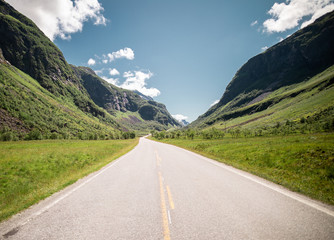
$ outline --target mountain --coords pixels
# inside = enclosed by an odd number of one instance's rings
[[[259,120],[272,119],[276,121],[285,121],[289,118],[294,120],[304,116],[310,116],[318,111],[323,111],[325,106],[331,108],[333,100],[333,94],[327,97],[323,96],[323,92],[333,88],[333,83],[334,45],[334,12],[331,12],[318,19],[312,24],[298,31],[286,39],[247,61],[237,72],[227,87],[220,101],[190,125],[190,127],[198,127],[203,128],[215,126],[226,127],[248,125]],[[306,109],[309,105],[305,104],[304,109],[290,116],[289,114],[278,117],[279,113],[270,111],[280,105],[284,106],[283,101],[290,103],[278,111],[285,111],[294,105],[312,99],[320,104],[313,104],[314,109]],[[314,91],[313,96],[306,93]],[[323,100],[324,102],[318,101],[317,98]]]
[[[1,118],[0,131],[12,131],[17,135],[24,136],[6,120],[13,119],[25,126],[25,135],[35,130],[47,135],[61,132],[50,125],[48,121],[59,110],[62,114],[62,121],[54,124],[61,126],[62,132],[74,137],[84,130],[88,130],[87,134],[102,134],[102,128],[114,132],[134,130],[140,130],[146,132],[151,129],[166,129],[178,124],[171,116],[164,105],[156,102],[143,100],[138,94],[112,86],[100,78],[90,69],[82,67],[76,67],[68,64],[62,53],[54,43],[50,41],[38,27],[29,19],[17,11],[4,1],[0,0],[0,20],[1,88],[0,110],[6,117]],[[42,119],[34,116],[30,121],[21,115],[31,115],[24,101],[25,97],[30,99],[34,109],[38,112],[38,107],[43,102],[43,109],[51,115]],[[82,120],[77,128],[66,124],[74,115]],[[82,121],[88,117],[92,123],[92,132]],[[43,95],[42,101],[33,101],[34,97]],[[16,95],[22,90],[24,97]],[[54,120],[61,121],[56,116]],[[124,119],[130,119],[127,123]]]
[[[181,120],[181,124],[184,126],[190,125],[188,124],[190,123],[185,120]]]
[[[87,67],[76,67],[72,65],[72,68],[91,98],[97,105],[107,110],[110,114],[114,116],[127,127],[136,130],[143,130],[151,127],[156,130],[165,130],[172,126],[181,126],[170,114],[166,108],[166,106],[147,97],[145,98],[143,94],[138,94],[132,91],[119,88],[107,82],[101,78],[91,69]]]

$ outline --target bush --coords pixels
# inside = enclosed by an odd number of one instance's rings
[[[12,141],[13,139],[13,134],[10,132],[6,132],[2,134],[1,137],[1,141]]]
[[[42,135],[40,131],[36,129],[34,129],[28,133],[25,137],[24,139],[27,140],[40,140],[42,139]]]

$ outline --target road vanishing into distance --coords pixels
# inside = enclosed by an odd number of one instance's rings
[[[334,210],[332,206],[328,206],[291,192],[279,186],[252,175],[176,147],[141,138],[139,144],[130,152],[99,171],[79,181],[0,225],[0,238],[5,239],[106,239],[128,240],[161,239],[199,239],[203,240],[216,239],[294,239],[334,239]]]

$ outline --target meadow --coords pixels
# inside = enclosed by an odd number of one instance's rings
[[[181,147],[232,166],[254,174],[281,185],[290,189],[326,203],[334,205],[334,133],[319,133],[317,134],[306,134],[282,136],[252,137],[246,137],[234,138],[227,136],[222,139],[205,139],[198,137],[193,139],[187,138],[170,138],[160,139],[159,141]]]
[[[0,221],[1,221],[45,198],[71,184],[75,182],[79,179],[99,169],[129,151],[136,146],[138,142],[138,138],[134,139],[120,140],[89,141],[77,140],[51,140],[29,141],[7,142],[0,142]]]

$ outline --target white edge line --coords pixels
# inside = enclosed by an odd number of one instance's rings
[[[171,144],[166,144],[174,147],[175,147],[188,152],[193,155],[206,161],[207,162],[222,168],[236,174],[254,182],[266,187],[272,190],[277,192],[306,205],[315,209],[331,216],[334,217],[334,211],[331,210],[318,204],[311,201],[298,196],[297,194],[289,191],[291,190],[284,189],[274,186],[275,183],[269,182],[272,184],[268,184],[264,182],[257,180],[254,175],[253,177],[249,172],[250,176],[246,175],[242,170],[236,169],[233,167],[217,161],[212,159],[207,158],[191,151]],[[156,142],[158,143],[165,144],[167,143]],[[157,141],[152,141],[155,142]]]
[[[74,188],[54,201],[40,210],[33,214],[32,215],[30,218],[21,224],[19,225],[22,226],[24,225],[33,219],[40,215],[44,212],[51,208],[66,198],[79,189],[85,185],[90,182],[98,176],[100,175],[110,168],[115,166],[119,161],[115,161],[117,162],[114,162],[110,165],[103,169],[99,172],[86,180],[79,185]]]
[[[27,217],[27,219],[21,223],[16,224],[14,227],[10,227],[9,230],[2,234],[4,234],[4,235],[13,230],[21,227],[25,225],[29,222],[37,217],[63,200],[85,185],[95,179],[95,178],[114,166],[119,163],[120,160],[122,159],[135,149],[137,146],[136,147],[124,155],[114,160],[108,164],[103,168],[96,172],[90,173],[94,175],[92,176],[88,175],[86,180],[79,185],[69,191],[60,197],[57,198],[49,204],[44,207],[40,210],[34,213]],[[61,190],[59,191],[64,191],[66,188]],[[52,197],[53,195],[49,196]],[[48,198],[44,199],[45,200]],[[1,235],[0,238],[2,237]]]
[[[170,210],[167,211],[168,215],[169,222],[170,226],[172,224],[171,219]]]
[[[209,160],[203,159],[210,163],[223,168],[229,171],[239,175],[256,183],[266,187],[277,192],[293,199],[311,207],[329,215],[333,217],[334,217],[334,212],[329,209],[326,208],[319,205],[308,200],[298,196],[295,194],[291,192],[291,193],[284,189],[280,189],[279,187],[276,187],[261,181],[257,180],[250,176],[248,176],[240,172],[233,169],[231,169],[222,165],[219,165],[213,162],[207,161]]]

